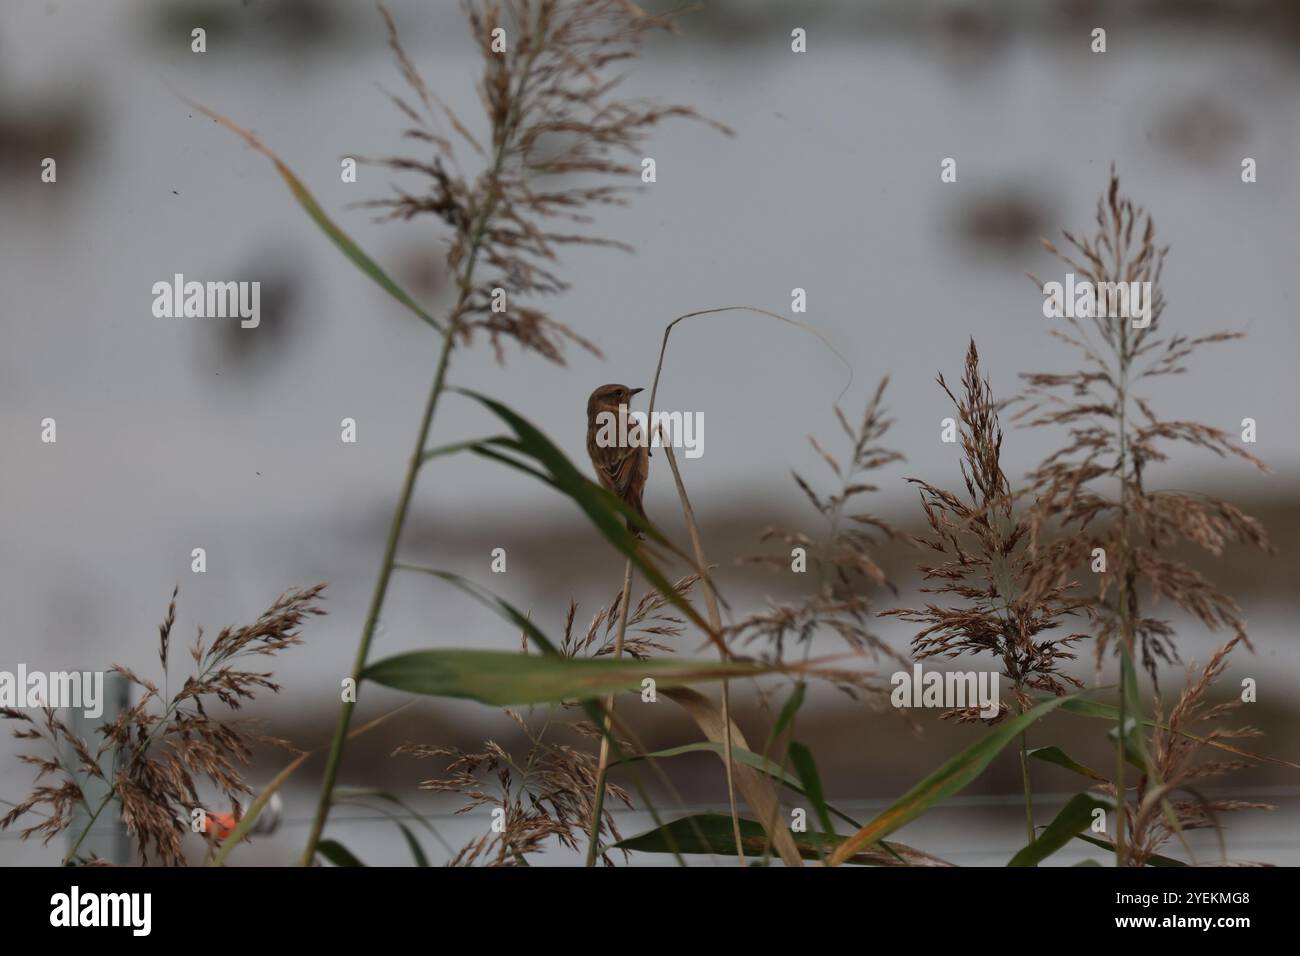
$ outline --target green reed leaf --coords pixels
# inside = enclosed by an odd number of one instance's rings
[[[1059,697],[1039,704],[1030,710],[1001,724],[981,740],[949,760],[911,789],[892,805],[838,847],[828,862],[833,865],[846,861],[848,857],[899,828],[962,789],[979,775],[999,752],[1030,725],[1071,698]]]
[[[499,707],[571,700],[590,700],[621,691],[639,690],[644,678],[653,678],[658,686],[669,688],[733,678],[758,676],[778,669],[774,666],[742,662],[662,660],[637,661],[630,660],[575,659],[501,651],[462,649],[434,649],[401,654],[372,663],[363,673],[364,679],[403,691],[425,695],[470,699]]]
[[[403,823],[396,823],[404,837],[412,854],[417,867],[426,868],[430,866],[429,862],[419,842],[408,828]]]
[[[1185,862],[1169,857],[1152,854],[1147,859],[1146,865],[1152,867],[1183,867],[1188,866]],[[1077,833],[1074,838],[1106,850],[1113,854],[1116,850],[1113,842],[1081,833]]]
[[[768,752],[778,737],[792,721],[804,702],[806,691],[806,682],[799,681],[783,705],[769,735],[764,749]]]
[[[813,804],[814,809],[824,832],[828,834],[835,833],[823,792],[822,784],[812,752],[804,745],[796,741],[791,741],[788,750],[791,763],[803,783],[805,793]]]
[[[801,780],[793,774],[784,771],[782,767],[771,760],[745,748],[732,745],[732,756],[734,761],[766,774],[788,788],[802,795],[806,795],[806,790]],[[641,755],[632,755],[616,763],[626,764],[645,759],[664,759],[691,753],[706,752],[722,755],[726,750],[723,744],[711,741],[703,741],[665,749]],[[854,828],[859,828],[861,823],[826,801],[826,810]]]
[[[1016,853],[1007,865],[1013,867],[1032,867],[1069,843],[1071,839],[1091,825],[1094,811],[1099,808],[1110,814],[1116,809],[1115,799],[1103,794],[1086,792],[1075,795],[1057,815],[1049,825],[1044,828],[1034,841]]]
[[[362,867],[366,866],[359,859],[336,840],[326,839],[320,841],[317,847],[319,854],[338,867]]]
[[[1077,762],[1062,750],[1054,746],[1048,746],[1029,750],[1027,753],[1029,757],[1045,762],[1053,764],[1083,776],[1098,781],[1108,781],[1105,776]]]
[[[251,132],[224,116],[195,103],[188,104],[240,137],[252,148],[272,161],[296,200],[309,216],[351,262],[396,300],[432,327],[442,332],[442,325],[421,307],[327,215],[313,195],[287,165]]]
[[[626,839],[615,845],[615,849],[654,853],[671,852],[672,847],[685,854],[709,854],[723,856],[737,856],[732,820],[728,814],[705,813],[677,819],[647,832]],[[904,844],[890,842],[882,849],[871,848],[851,856],[844,862],[856,865],[898,866],[903,865],[948,866],[946,862]],[[813,832],[791,834],[800,856],[806,859],[817,859],[835,846],[843,838],[838,835]],[[752,819],[740,818],[739,823],[743,848],[747,856],[759,858],[767,847],[767,837],[761,825]]]

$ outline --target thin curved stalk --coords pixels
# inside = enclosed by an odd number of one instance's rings
[[[672,471],[691,541],[696,563],[696,569],[702,584],[711,627],[721,636],[722,627],[719,605],[705,556],[695,517],[672,448],[665,442],[663,447]],[[730,715],[729,681],[724,679],[721,686],[722,719],[724,731],[724,760],[729,806],[738,858],[743,865],[745,859],[735,791],[732,723]],[[730,655],[724,640],[720,652],[722,660],[730,660]]]

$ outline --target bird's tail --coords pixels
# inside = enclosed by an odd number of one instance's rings
[[[628,531],[632,533],[637,539],[644,539],[645,535],[637,526],[629,516],[626,521]],[[636,510],[640,517],[648,524],[648,519],[640,502],[636,502]]]

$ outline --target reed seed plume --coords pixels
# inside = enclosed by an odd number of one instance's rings
[[[394,55],[409,94],[390,97],[410,124],[404,135],[433,154],[370,160],[382,167],[423,178],[422,189],[395,188],[392,196],[364,203],[394,220],[432,215],[452,229],[447,259],[452,274],[474,278],[458,290],[459,300],[450,317],[462,344],[470,344],[477,330],[486,334],[499,362],[504,360],[503,339],[513,339],[520,347],[563,365],[566,342],[600,355],[596,345],[528,300],[564,291],[568,286],[555,269],[561,247],[598,244],[630,251],[631,246],[591,232],[594,208],[624,204],[639,182],[642,147],[650,129],[671,118],[704,119],[690,108],[622,96],[623,76],[611,71],[635,57],[650,33],[672,28],[672,19],[652,16],[624,0],[514,0],[465,3],[466,16],[483,58],[483,72],[478,86],[487,128],[483,143],[427,86],[403,45],[394,19],[381,5]],[[461,170],[456,144],[472,152],[483,170],[475,175]],[[703,120],[726,134],[722,124]]]
[[[1117,316],[1065,317],[1066,327],[1051,333],[1077,350],[1083,365],[1075,372],[1027,373],[1023,407],[1016,418],[1033,427],[1063,427],[1069,439],[1029,475],[1037,502],[1032,533],[1036,544],[1051,526],[1060,534],[1048,548],[1030,590],[1044,594],[1094,561],[1098,593],[1091,606],[1098,619],[1097,662],[1116,636],[1142,651],[1142,662],[1154,681],[1158,662],[1178,661],[1171,621],[1142,614],[1139,601],[1140,584],[1154,603],[1166,598],[1212,630],[1228,630],[1250,647],[1239,605],[1197,569],[1171,555],[1175,545],[1188,542],[1218,558],[1229,544],[1242,544],[1273,551],[1262,523],[1225,501],[1193,492],[1149,488],[1148,467],[1168,460],[1173,446],[1192,446],[1222,457],[1237,457],[1264,471],[1266,467],[1223,429],[1192,421],[1162,418],[1141,388],[1187,372],[1186,361],[1203,346],[1238,340],[1242,333],[1222,332],[1199,336],[1164,332],[1165,297],[1159,281],[1168,247],[1157,247],[1153,219],[1121,194],[1113,167],[1107,190],[1098,202],[1094,234],[1080,239],[1066,232],[1067,252],[1044,240],[1045,246],[1080,277],[1094,283],[1152,283],[1147,326]]]
[[[1166,721],[1158,697],[1150,740],[1150,751],[1155,773],[1140,778],[1135,795],[1137,807],[1132,817],[1131,848],[1134,865],[1142,866],[1165,845],[1183,831],[1221,828],[1218,814],[1249,809],[1276,809],[1269,804],[1222,798],[1208,799],[1197,790],[1204,781],[1255,765],[1248,759],[1220,760],[1199,760],[1203,748],[1217,741],[1263,736],[1259,730],[1249,726],[1230,728],[1215,724],[1239,709],[1243,701],[1235,697],[1216,705],[1207,700],[1213,684],[1223,675],[1229,654],[1243,639],[1235,635],[1217,650],[1204,668],[1189,667],[1184,688]],[[1187,794],[1185,799],[1167,799],[1177,792]]]
[[[505,711],[526,736],[528,744],[524,760],[517,761],[495,741],[486,741],[480,751],[472,753],[453,748],[408,744],[396,749],[395,754],[444,759],[443,775],[420,782],[420,790],[461,795],[466,801],[457,814],[487,807],[501,823],[463,846],[449,862],[450,867],[480,865],[496,867],[527,865],[527,857],[543,851],[552,840],[576,852],[591,829],[598,758],[588,751],[546,738],[552,723],[550,712],[540,730],[534,731],[519,712]],[[602,810],[600,830],[607,846],[622,840],[610,808]],[[630,808],[630,796],[620,787],[607,781],[605,791]],[[605,865],[615,865],[608,851],[601,856]]]
[[[671,612],[671,605],[667,598],[657,590],[648,590],[629,610],[622,652],[637,660],[647,660],[659,653],[676,653],[676,648],[661,641],[679,638],[685,631],[685,621]],[[565,623],[560,650],[566,657],[586,657],[595,658],[613,655],[622,594],[620,589],[609,604],[597,610],[584,634],[578,635],[573,628],[577,605],[571,600]],[[698,574],[690,574],[673,583],[674,590],[684,598],[688,598],[699,578]]]
[[[854,654],[902,659],[873,632],[872,607],[867,595],[870,590],[894,587],[872,554],[883,540],[903,538],[900,531],[870,512],[858,510],[858,499],[880,489],[866,480],[867,474],[904,459],[901,454],[880,444],[892,423],[882,402],[889,379],[882,380],[855,428],[837,404],[833,410],[848,443],[848,454],[842,461],[830,454],[810,435],[809,442],[839,483],[836,490],[823,496],[797,472],[792,472],[794,482],[825,523],[819,536],[799,530],[769,526],[760,540],[781,542],[784,551],[745,557],[746,562],[763,564],[789,572],[792,548],[802,548],[816,589],[801,603],[772,606],[743,618],[729,630],[742,642],[759,642],[767,646],[767,655],[782,660],[787,642],[806,646],[822,627],[839,636]]]
[[[1060,695],[1083,684],[1061,670],[1062,663],[1074,660],[1073,646],[1089,635],[1077,632],[1051,637],[1087,601],[1072,597],[1073,582],[1042,591],[1027,590],[1024,583],[1036,575],[1038,555],[1028,546],[1031,512],[1016,507],[1016,499],[1001,463],[1003,435],[989,380],[981,376],[977,347],[972,339],[967,352],[960,397],[956,396],[940,374],[938,383],[952,401],[959,417],[964,495],[913,477],[907,480],[917,486],[930,533],[917,542],[940,558],[920,567],[925,581],[934,583],[921,588],[922,593],[945,595],[945,603],[928,603],[922,608],[889,610],[882,614],[925,626],[912,639],[912,653],[917,660],[987,654],[999,659],[1022,712],[1033,706],[1032,690]],[[964,721],[980,719],[978,706],[945,713]],[[1006,715],[1005,708],[991,723]]]
[[[103,738],[96,748],[74,733],[48,708],[39,722],[20,710],[4,708],[0,715],[19,722],[14,737],[44,742],[52,757],[20,756],[38,770],[35,789],[0,821],[0,828],[7,828],[29,813],[45,813],[42,821],[22,831],[22,836],[40,835],[46,843],[71,825],[74,805],[83,804],[92,817],[68,853],[71,862],[87,832],[112,799],[120,800],[124,825],[137,842],[142,864],[150,858],[150,848],[164,866],[186,864],[182,841],[194,812],[210,810],[199,794],[198,779],[203,778],[228,801],[236,818],[242,812],[241,799],[252,792],[241,776],[241,767],[249,766],[256,743],[287,746],[286,742],[260,734],[247,720],[217,720],[209,711],[215,702],[235,711],[262,691],[279,692],[270,672],[247,669],[252,658],[273,656],[302,643],[301,628],[310,617],[325,614],[318,604],[325,585],[285,592],[251,625],[224,628],[211,643],[205,643],[201,627],[191,653],[196,667],[177,692],[167,698],[154,682],[118,664],[112,668],[138,690],[138,701],[100,729]],[[176,609],[176,590],[159,631],[159,656],[165,674]],[[91,777],[108,786],[108,793],[96,807],[87,806],[79,781]],[[57,787],[40,783],[46,775],[63,778]],[[111,769],[104,769],[104,758],[111,754]]]

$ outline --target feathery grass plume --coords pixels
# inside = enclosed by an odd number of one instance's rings
[[[43,741],[55,756],[47,758],[22,755],[19,759],[38,768],[37,785],[30,796],[0,820],[3,829],[40,806],[47,813],[41,822],[22,831],[23,838],[40,833],[46,843],[71,825],[73,804],[83,804],[91,818],[66,857],[71,862],[84,838],[113,797],[121,802],[123,824],[136,839],[142,863],[147,861],[151,845],[163,865],[185,865],[181,841],[194,810],[209,811],[198,795],[196,779],[203,777],[230,802],[233,814],[241,813],[240,798],[251,792],[239,770],[249,764],[256,743],[287,744],[256,732],[247,721],[217,720],[206,710],[216,701],[235,711],[260,690],[279,691],[270,673],[246,669],[249,657],[274,655],[302,643],[299,630],[308,617],[326,613],[316,604],[324,585],[284,593],[252,625],[224,629],[206,646],[201,627],[191,652],[196,668],[176,693],[166,699],[156,684],[117,664],[111,669],[142,690],[140,701],[100,728],[103,739],[96,752],[57,718],[55,711],[46,709],[39,723],[21,711],[5,708],[0,715],[29,725],[13,730],[16,738]],[[175,622],[175,590],[160,632],[159,649],[163,672],[167,672],[171,633]],[[108,785],[108,792],[96,808],[87,805],[77,777],[94,777]],[[59,787],[40,784],[45,775],[62,775]],[[101,768],[101,759],[111,754],[111,770]],[[70,749],[75,761],[59,756]]]
[[[779,541],[787,550],[783,553],[752,555],[741,560],[789,571],[792,548],[803,548],[818,586],[801,604],[774,606],[746,617],[728,629],[742,642],[766,642],[774,659],[782,660],[787,640],[804,645],[805,657],[814,634],[823,627],[840,636],[854,654],[902,659],[871,630],[871,605],[866,595],[874,587],[894,588],[871,554],[881,538],[902,538],[903,534],[869,512],[855,512],[858,497],[879,489],[863,480],[864,474],[904,459],[902,455],[879,444],[892,423],[882,403],[888,379],[883,379],[866,407],[860,425],[855,429],[837,404],[833,410],[849,442],[849,455],[842,463],[824,450],[811,434],[808,441],[840,482],[839,489],[823,498],[799,473],[792,472],[795,483],[826,523],[821,538],[798,530],[770,527],[760,536],[763,541]]]
[[[13,727],[12,734],[15,739],[42,742],[52,757],[18,754],[18,760],[35,768],[37,772],[32,791],[25,800],[13,806],[7,815],[0,820],[0,828],[6,829],[29,813],[42,819],[20,832],[24,840],[34,835],[42,836],[45,844],[71,825],[76,806],[84,801],[83,793],[76,781],[78,777],[90,775],[103,779],[103,773],[84,739],[72,732],[57,716],[57,710],[42,708],[40,721],[20,709],[0,707],[0,716],[28,726]],[[42,783],[47,776],[63,778],[57,785]],[[68,762],[63,755],[69,749],[75,761]]]
[[[671,613],[669,601],[657,590],[649,590],[629,610],[622,652],[637,660],[649,660],[656,653],[675,653],[676,649],[660,640],[679,637],[685,632],[685,621]],[[596,611],[584,635],[579,636],[573,629],[577,608],[576,602],[571,601],[566,617],[560,651],[566,657],[586,657],[595,658],[614,654],[615,636],[622,595],[621,590],[610,603]],[[684,597],[688,597],[700,576],[691,573],[674,583],[674,590]],[[523,646],[527,647],[527,638],[525,634]]]
[[[1184,830],[1220,828],[1217,814],[1248,809],[1275,809],[1272,805],[1228,799],[1205,799],[1193,789],[1200,781],[1254,765],[1249,760],[1225,760],[1197,761],[1201,748],[1213,741],[1263,736],[1261,731],[1248,726],[1237,728],[1214,727],[1207,732],[1197,729],[1200,741],[1186,735],[1196,725],[1212,723],[1234,712],[1243,703],[1237,697],[1213,706],[1206,700],[1210,687],[1224,672],[1229,654],[1243,639],[1236,635],[1219,648],[1201,672],[1189,667],[1185,686],[1166,723],[1163,717],[1160,699],[1156,699],[1155,724],[1150,737],[1150,752],[1156,771],[1155,779],[1143,776],[1135,792],[1137,807],[1132,815],[1131,838],[1132,863],[1141,867],[1172,838]],[[1189,793],[1196,799],[1167,801],[1176,820],[1176,828],[1162,811],[1166,795],[1180,791]]]
[[[1046,551],[1032,590],[1045,594],[1092,560],[1096,548],[1104,549],[1105,567],[1097,572],[1098,594],[1092,606],[1098,620],[1097,663],[1100,668],[1107,645],[1118,636],[1131,649],[1141,648],[1142,663],[1155,682],[1158,661],[1178,661],[1170,621],[1142,615],[1138,582],[1145,583],[1153,602],[1166,598],[1213,630],[1229,630],[1250,647],[1238,604],[1193,567],[1169,555],[1177,544],[1189,542],[1217,557],[1232,543],[1273,551],[1262,523],[1223,500],[1179,490],[1157,490],[1146,487],[1147,467],[1168,460],[1170,445],[1188,444],[1224,457],[1235,456],[1265,471],[1264,463],[1243,449],[1227,431],[1197,422],[1161,418],[1137,388],[1186,371],[1185,360],[1201,346],[1239,339],[1242,333],[1222,332],[1193,338],[1181,333],[1164,335],[1160,324],[1166,303],[1159,282],[1167,247],[1156,247],[1153,219],[1119,193],[1119,181],[1112,167],[1108,189],[1098,202],[1095,235],[1079,239],[1066,231],[1069,253],[1044,240],[1046,248],[1098,289],[1105,283],[1151,282],[1149,325],[1135,328],[1129,318],[1113,316],[1065,317],[1066,326],[1051,333],[1080,351],[1084,367],[1074,372],[1026,374],[1025,406],[1016,417],[1034,427],[1061,426],[1068,430],[1069,442],[1044,460],[1030,475],[1037,504],[1033,533],[1035,544],[1049,525],[1062,534]]]
[[[462,794],[467,802],[456,813],[466,813],[484,807],[499,810],[500,830],[492,827],[482,836],[466,844],[450,861],[450,866],[504,866],[527,865],[527,856],[543,851],[551,839],[576,852],[591,829],[598,759],[591,752],[546,739],[555,711],[552,706],[542,727],[535,733],[523,716],[512,710],[504,711],[528,737],[528,752],[522,765],[493,740],[484,742],[481,752],[471,753],[455,748],[406,744],[393,753],[448,759],[443,776],[420,782],[419,789]],[[610,809],[602,811],[600,832],[606,835],[606,847],[622,840]],[[631,808],[630,796],[620,787],[607,782],[606,791]],[[614,865],[607,851],[602,858],[606,865]]]
[[[422,191],[395,188],[393,196],[362,204],[386,211],[386,218],[406,220],[430,213],[453,230],[446,259],[453,274],[465,275],[465,264],[480,260],[471,285],[462,285],[450,322],[467,345],[477,329],[486,332],[499,362],[505,360],[501,339],[512,338],[522,347],[563,365],[566,340],[599,356],[596,346],[539,308],[521,304],[529,298],[563,291],[568,286],[553,269],[560,247],[573,244],[602,245],[630,251],[629,245],[582,231],[592,220],[590,207],[624,204],[639,176],[643,142],[651,127],[673,117],[703,118],[690,108],[619,97],[622,77],[609,69],[635,57],[650,32],[672,28],[671,20],[649,15],[627,0],[518,0],[464,4],[472,32],[485,62],[479,90],[490,132],[486,148],[426,85],[402,45],[392,16],[381,6],[392,49],[413,99],[389,95],[412,125],[404,135],[432,149],[432,156],[382,158],[369,162],[425,179]],[[484,170],[473,178],[461,171],[454,146],[457,140],[484,161]],[[505,290],[504,303],[497,297],[495,310],[493,289]]]
[[[1027,590],[1024,583],[1037,575],[1038,555],[1027,546],[1032,512],[1016,508],[1016,498],[1001,465],[1002,431],[989,380],[981,377],[976,343],[970,340],[959,399],[940,375],[937,381],[953,402],[959,416],[962,453],[961,470],[966,496],[912,477],[907,480],[917,486],[931,534],[918,543],[941,557],[941,563],[921,565],[925,580],[938,583],[922,588],[922,593],[948,595],[955,604],[928,603],[921,609],[893,609],[882,614],[925,626],[912,640],[913,657],[918,660],[934,657],[952,659],[964,654],[988,653],[999,659],[1022,713],[1033,706],[1032,689],[1060,696],[1083,683],[1059,670],[1062,662],[1076,659],[1071,647],[1089,635],[1078,633],[1046,637],[1088,601],[1072,597],[1073,582],[1042,590]],[[980,720],[977,705],[943,714],[964,721]],[[990,724],[1007,715],[1006,707]]]

